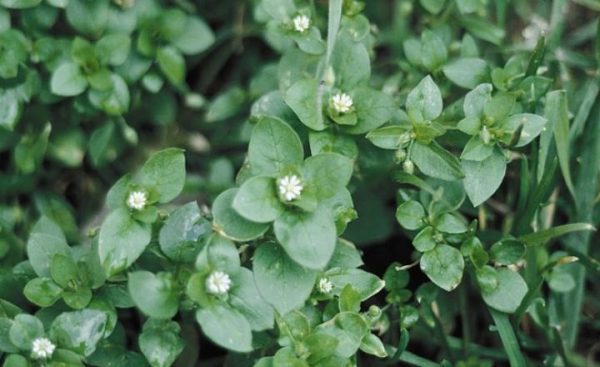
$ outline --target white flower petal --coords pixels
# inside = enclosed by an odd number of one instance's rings
[[[348,94],[344,93],[338,93],[331,98],[331,104],[334,110],[339,113],[346,113],[350,111],[353,105],[353,101],[352,99]]]
[[[214,271],[207,277],[206,282],[206,288],[209,293],[217,295],[226,294],[230,289],[232,284],[231,279],[228,274],[221,271]]]
[[[310,19],[305,15],[297,15],[293,20],[294,28],[297,32],[301,32],[301,33],[307,30],[310,26]]]
[[[51,357],[56,347],[48,338],[44,337],[39,337],[34,339],[32,343],[32,357],[35,359],[46,359]]]
[[[147,195],[145,192],[141,191],[134,191],[129,194],[127,201],[127,204],[129,208],[136,210],[140,210],[144,209],[147,203]]]
[[[278,190],[281,196],[287,201],[291,201],[299,197],[303,189],[300,179],[295,175],[290,176],[285,176],[278,180]]]

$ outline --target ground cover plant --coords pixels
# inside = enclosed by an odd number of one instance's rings
[[[155,0],[0,0],[0,360],[5,367],[46,366],[333,366],[599,366],[600,252],[597,245],[600,155],[599,45],[598,1],[450,0],[329,1],[279,0],[225,1]]]

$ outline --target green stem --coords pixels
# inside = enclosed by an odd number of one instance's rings
[[[527,365],[524,357],[521,352],[518,340],[513,329],[507,314],[494,310],[490,308],[489,310],[496,326],[503,345],[508,356],[510,365],[512,367],[526,367]]]
[[[322,120],[322,108],[323,100],[322,102],[323,90],[323,81],[324,75],[328,68],[330,63],[331,56],[335,46],[335,43],[341,19],[342,9],[342,0],[331,0],[329,3],[328,26],[327,41],[327,45],[324,62],[323,62],[318,66],[316,76],[318,82],[317,84],[316,99],[315,103],[317,115],[316,115],[318,120]],[[321,121],[317,121],[319,124]]]
[[[583,138],[579,145],[582,149],[580,157],[580,167],[575,185],[575,191],[577,195],[577,214],[569,221],[593,222],[594,199],[598,186],[598,176],[600,165],[600,102],[597,100],[584,129]],[[564,314],[565,322],[563,332],[564,338],[568,348],[573,348],[576,342],[581,315],[581,308],[585,292],[586,268],[580,265],[575,265],[569,269],[575,280],[575,289],[563,295],[564,310],[569,310]],[[586,231],[573,234],[567,243],[568,247],[587,257],[591,238],[591,232]]]
[[[459,288],[461,323],[463,335],[462,342],[463,340],[463,355],[466,356],[468,355],[468,347],[471,340],[471,333],[469,311],[469,306],[467,298],[467,289],[466,284],[462,284]]]

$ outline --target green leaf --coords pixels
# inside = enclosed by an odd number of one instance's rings
[[[479,10],[483,11],[485,8],[485,4],[483,3],[479,0],[457,0],[456,3],[460,12],[463,14],[466,14],[473,13]]]
[[[271,366],[274,367],[309,367],[308,363],[302,359],[298,357],[291,347],[285,347],[278,350],[272,358]]]
[[[562,293],[566,293],[571,291],[575,288],[576,284],[574,277],[566,270],[562,267],[557,267],[549,274],[548,285],[552,291]]]
[[[77,168],[81,166],[85,153],[84,149],[86,137],[80,129],[76,128],[68,128],[51,137],[49,144],[48,151],[51,157],[63,165],[72,168]]]
[[[27,283],[23,291],[26,298],[31,302],[41,307],[48,307],[54,304],[59,299],[63,289],[50,278],[43,277],[41,278],[35,278]]]
[[[456,234],[465,233],[468,229],[466,224],[463,219],[453,214],[449,213],[445,213],[438,217],[434,219],[434,225],[437,230],[446,233],[452,234]]]
[[[21,355],[17,354],[9,354],[11,355],[7,355],[5,360],[3,364],[3,367],[29,367],[31,366],[27,359]]]
[[[225,120],[236,115],[244,104],[246,98],[246,94],[244,90],[237,86],[229,89],[216,97],[209,106],[206,115],[206,122],[212,123],[215,122]]]
[[[0,51],[0,78],[8,79],[17,77],[19,73],[19,66],[27,61],[30,47],[29,42],[20,31],[13,29],[9,29],[0,33],[0,43],[4,46]]]
[[[288,124],[278,118],[266,117],[259,120],[252,132],[248,149],[248,159],[253,173],[257,175],[277,175],[285,168],[289,166],[301,166],[304,155],[302,144],[298,135]]]
[[[237,213],[249,220],[260,223],[266,223],[271,222],[278,218],[284,211],[284,206],[278,196],[274,179],[267,176],[256,176],[244,182],[236,194],[232,204]]]
[[[481,39],[492,43],[496,45],[500,45],[506,34],[504,29],[501,28],[485,19],[480,18],[475,16],[463,16],[459,18],[461,23],[471,35]]]
[[[5,129],[11,131],[15,128],[16,124],[19,122],[23,108],[22,104],[19,100],[16,94],[8,91],[3,91],[0,95],[0,127]]]
[[[173,211],[166,220],[159,233],[159,245],[164,254],[172,260],[182,262],[193,262],[200,250],[206,237],[212,232],[211,223],[201,216],[199,206],[195,201],[186,204]]]
[[[386,351],[385,346],[379,337],[373,334],[369,333],[361,340],[360,350],[368,354],[373,355],[379,358],[384,358],[388,356]]]
[[[398,207],[396,211],[396,218],[399,223],[405,228],[409,230],[416,230],[423,227],[426,216],[426,212],[422,205],[418,201],[410,200],[405,202]]]
[[[545,43],[545,37],[541,36],[537,41],[536,45],[530,56],[530,58],[526,69],[525,76],[529,76],[536,75],[539,67],[542,63],[544,58],[546,48]]]
[[[353,172],[353,161],[345,156],[335,153],[320,153],[306,159],[302,168],[303,178],[316,196],[318,200],[326,199],[332,196],[345,187],[349,182]]]
[[[334,252],[330,261],[327,267],[330,268],[338,267],[345,268],[355,268],[363,265],[363,261],[359,252],[355,245],[348,241],[342,239],[338,239]]]
[[[44,335],[44,327],[41,321],[36,317],[26,314],[20,314],[15,317],[9,331],[9,337],[12,344],[22,350],[27,351],[31,351],[33,340]]]
[[[324,207],[319,207],[314,212],[306,213],[298,213],[290,211],[286,212],[274,222],[274,231],[277,238],[291,259],[300,265],[312,269],[321,269],[325,267],[329,261],[335,248],[336,238],[336,227],[330,211]]]
[[[406,102],[406,107],[409,117],[413,120],[420,122],[427,120],[430,121],[435,119],[441,115],[443,104],[441,93],[439,89],[431,77],[427,76],[419,82],[419,84],[408,94]]]
[[[297,44],[300,50],[308,54],[315,55],[320,55],[324,53],[325,49],[325,44],[321,38],[321,35],[319,29],[315,27],[310,27],[307,31],[300,34],[298,33],[292,33],[290,36]]]
[[[471,89],[476,87],[481,82],[485,80],[489,73],[489,69],[486,61],[479,58],[461,58],[443,67],[444,75],[452,82],[461,87]]]
[[[392,125],[388,126],[385,126],[371,131],[365,136],[376,146],[383,149],[396,150],[406,143],[407,143],[410,138],[410,126],[402,125]]]
[[[538,245],[547,243],[550,240],[556,237],[564,235],[572,232],[583,231],[595,231],[594,226],[588,223],[571,223],[550,228],[542,230],[536,232],[521,236],[520,240],[527,245]]]
[[[90,302],[92,298],[92,293],[90,289],[84,287],[80,287],[74,290],[65,290],[62,294],[63,300],[67,305],[73,309],[82,309],[86,307]]]
[[[166,203],[176,198],[183,189],[186,174],[185,167],[185,157],[182,149],[170,148],[158,152],[152,155],[146,162],[140,171],[139,182],[146,188],[151,188],[153,192],[157,194],[159,203]]]
[[[106,202],[107,206],[111,209],[123,208],[127,208],[126,201],[129,194],[131,190],[131,178],[130,174],[126,174],[119,179],[109,190],[106,196]]]
[[[333,294],[339,294],[347,285],[351,285],[353,289],[357,292],[361,300],[363,301],[378,293],[384,287],[385,283],[375,275],[360,269],[348,269],[334,268],[326,272],[324,276],[330,280],[334,287]]]
[[[199,257],[196,262],[196,269],[202,269],[205,265],[210,268],[224,271],[225,273],[232,274],[239,272],[240,268],[240,259],[238,251],[234,243],[229,239],[216,235],[212,235],[206,248],[206,264],[203,263],[203,256]]]
[[[461,161],[461,167],[465,175],[463,182],[465,190],[473,206],[478,206],[484,202],[495,193],[503,181],[506,170],[506,160],[502,152],[496,149],[492,155],[481,162],[465,160]]]
[[[252,351],[252,334],[250,325],[244,316],[237,311],[223,304],[215,304],[209,307],[199,309],[196,313],[196,319],[205,335],[216,344],[224,348],[237,352],[245,353]]]
[[[411,159],[414,163],[425,175],[436,178],[448,181],[453,181],[465,177],[461,170],[460,164],[457,158],[450,153],[435,142],[429,144],[425,144],[415,141],[412,148]]]
[[[14,150],[14,162],[20,172],[28,174],[34,173],[38,169],[41,164],[48,145],[48,139],[52,129],[50,123],[43,124],[43,130],[28,133],[21,136],[19,143]]]
[[[515,133],[523,125],[516,147],[521,147],[527,145],[541,133],[547,121],[544,117],[538,115],[526,113],[522,113],[511,116],[502,122],[499,127],[504,130],[504,132],[511,134]],[[506,144],[510,141],[511,137],[505,139]]]
[[[277,20],[284,20],[286,19],[297,10],[293,0],[262,0],[263,9],[269,16]]]
[[[493,89],[492,85],[488,83],[484,83],[479,85],[472,90],[467,93],[463,105],[463,109],[466,117],[482,117],[483,115],[484,109],[487,103],[491,98],[491,93]]]
[[[471,135],[478,135],[482,127],[482,123],[480,117],[476,116],[468,116],[458,122],[457,127],[458,129],[466,134]]]
[[[212,31],[208,26],[203,19],[195,16],[189,16],[187,18],[185,27],[183,32],[171,40],[171,43],[181,51],[184,55],[191,55],[199,53],[206,50],[214,43],[215,39],[214,33]]]
[[[476,269],[476,277],[477,283],[481,289],[483,294],[488,294],[494,291],[498,286],[498,277],[496,269],[488,265],[484,265],[483,267]]]
[[[80,311],[70,312],[64,312],[54,319],[50,328],[50,338],[63,348],[67,348],[80,354],[86,356],[90,356],[96,349],[97,344],[103,337],[107,321],[106,313],[98,310],[85,309]]]
[[[488,293],[484,292],[483,291],[482,296],[486,304],[499,311],[507,313],[512,313],[517,310],[528,290],[527,285],[519,273],[503,268],[497,269],[498,286],[492,291]]]
[[[60,254],[56,254],[51,258],[50,270],[51,276],[54,281],[61,287],[66,288],[70,286],[70,284],[78,280],[79,269],[77,265],[71,256],[67,256]]]
[[[171,83],[175,85],[183,84],[186,70],[184,57],[181,54],[177,49],[171,46],[165,46],[157,50],[156,59],[160,69]]]
[[[111,276],[124,270],[134,263],[146,248],[151,239],[151,227],[147,224],[134,221],[127,209],[121,208],[111,212],[105,220],[100,229],[98,244],[98,250],[101,263],[107,275]]]
[[[172,322],[167,326],[152,328],[148,328],[144,324],[144,329],[139,338],[140,349],[152,367],[168,367],[172,365],[183,350],[185,345],[184,340],[178,335],[179,331],[179,324]]]
[[[0,5],[10,9],[21,9],[32,8],[38,6],[41,2],[41,0],[0,0]]]
[[[461,252],[455,248],[448,245],[441,244],[435,247],[434,249],[424,253],[420,260],[420,266],[422,271],[428,276],[430,280],[441,288],[447,291],[451,291],[457,287],[461,281],[464,269],[464,261]]]
[[[252,330],[257,331],[268,330],[273,328],[274,320],[274,313],[273,309],[259,293],[255,281],[252,271],[242,267],[239,272],[232,277],[233,287],[229,293],[229,301],[230,305],[242,314],[248,321]]]
[[[95,49],[101,63],[116,66],[123,64],[126,60],[130,51],[131,43],[131,38],[126,34],[118,33],[104,35],[96,44]]]
[[[64,63],[53,71],[50,82],[50,89],[52,93],[61,96],[76,96],[84,92],[88,85],[87,81],[85,77],[78,66],[72,63]]]
[[[89,139],[88,146],[88,152],[90,160],[95,167],[98,167],[106,163],[115,159],[118,153],[114,145],[115,124],[111,122],[105,122],[105,123],[93,131]]]
[[[316,272],[302,267],[298,265],[288,257],[282,248],[273,243],[264,243],[259,246],[254,254],[253,269],[256,285],[262,297],[277,310],[279,314],[284,315],[293,310],[301,307],[309,297],[313,288],[316,278]]]
[[[310,353],[309,357],[307,358],[307,362],[310,363],[320,362],[321,363],[326,362],[333,354],[338,343],[338,340],[334,337],[330,335],[323,333],[316,332],[309,335],[303,341],[306,345]]]
[[[414,238],[412,242],[413,246],[420,252],[425,252],[433,249],[437,244],[434,238],[435,230],[432,226],[427,226],[418,233]]]
[[[45,277],[50,277],[50,263],[52,258],[57,254],[70,256],[71,250],[67,244],[66,240],[62,231],[56,224],[43,215],[36,223],[32,229],[27,244],[27,254],[31,265],[38,276]]]
[[[403,50],[407,60],[413,65],[420,67],[424,65],[422,65],[421,56],[422,46],[420,41],[414,38],[410,38],[403,41]]]
[[[463,151],[461,155],[462,160],[476,161],[480,162],[486,159],[492,155],[494,151],[494,145],[485,143],[478,134],[471,137],[465,146]]]
[[[324,130],[326,126],[323,120],[322,112],[317,110],[317,101],[319,94],[317,93],[318,83],[315,79],[302,79],[297,81],[285,92],[284,97],[285,101],[298,117],[299,120],[306,126],[313,130],[320,131]]]
[[[573,198],[575,198],[575,191],[571,175],[569,137],[569,112],[567,104],[567,96],[565,91],[552,91],[546,97],[546,102],[545,117],[548,121],[547,129],[542,131],[540,142],[540,155],[542,155],[542,144],[549,144],[550,136],[548,135],[553,135],[556,146],[556,151],[558,156],[560,168],[566,185]],[[540,156],[539,164],[546,160]],[[543,165],[538,171],[543,172]]]
[[[249,241],[257,238],[263,235],[270,226],[265,223],[258,223],[250,221],[238,214],[233,207],[233,202],[239,189],[230,189],[220,194],[215,200],[212,207],[213,221],[213,225],[216,231],[221,234],[236,241]]]
[[[492,98],[486,101],[484,108],[484,113],[487,118],[494,122],[500,121],[506,118],[510,114],[514,107],[515,103],[515,98],[514,94],[508,93],[500,92],[495,94]]]
[[[10,329],[14,321],[6,317],[0,317],[0,352],[7,353],[19,353],[19,348],[14,345],[10,339]],[[17,314],[21,311],[18,309]]]
[[[309,134],[309,142],[311,154],[316,155],[320,153],[336,153],[341,154],[354,160],[358,155],[358,149],[357,144],[352,137],[342,134],[335,134],[329,131],[315,132],[310,131]]]
[[[326,334],[335,337],[338,341],[335,351],[335,355],[345,358],[349,358],[355,354],[359,348],[363,338],[368,334],[368,326],[364,318],[359,314],[351,312],[343,312],[338,314],[332,319],[320,325],[316,329],[317,332]]]
[[[335,86],[343,91],[352,91],[356,86],[368,84],[371,72],[371,66],[368,52],[364,44],[359,42],[355,42],[348,36],[339,36],[336,42],[335,48],[332,54],[331,61],[331,65],[335,74]]]
[[[517,263],[525,254],[525,248],[524,244],[520,241],[512,239],[504,239],[494,244],[493,244],[490,250],[491,259],[496,263],[503,265],[508,265]]]
[[[146,271],[137,271],[128,274],[128,288],[132,299],[138,308],[145,314],[153,318],[166,319],[170,319],[177,313],[179,304],[178,297],[172,277],[171,273],[160,273],[156,274]]]
[[[447,61],[448,54],[446,46],[441,38],[436,33],[426,30],[421,33],[421,62],[429,72],[435,71]]]
[[[363,134],[381,126],[385,123],[391,120],[397,108],[396,104],[391,96],[383,92],[365,87],[358,87],[351,92],[351,96],[354,102],[356,109],[357,123],[353,126],[342,126],[342,130],[349,134]]]
[[[106,27],[109,19],[110,4],[108,0],[98,0],[96,1],[69,1],[69,2],[66,8],[66,16],[69,23],[74,29],[84,34],[92,37],[96,37],[100,35]]]
[[[359,293],[355,290],[351,284],[346,284],[339,293],[338,305],[340,312],[344,312],[348,311],[353,312],[360,312],[360,304],[361,298]]]

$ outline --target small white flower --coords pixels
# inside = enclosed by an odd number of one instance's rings
[[[348,94],[344,93],[339,93],[335,95],[331,98],[331,103],[335,111],[339,113],[345,113],[349,112],[353,105],[353,101],[352,99]]]
[[[303,189],[300,179],[295,175],[286,176],[278,180],[278,184],[279,192],[283,197],[287,201],[291,201],[299,197]]]
[[[321,278],[319,281],[318,285],[318,289],[320,293],[324,294],[328,294],[332,291],[333,287],[333,285],[331,281],[327,278]]]
[[[305,15],[297,15],[293,20],[294,28],[296,31],[301,33],[309,29],[310,25],[310,19]]]
[[[127,201],[127,205],[132,209],[139,210],[143,210],[147,203],[147,195],[145,192],[141,191],[134,191],[129,194]]]
[[[32,357],[35,359],[46,359],[51,357],[55,349],[55,345],[46,337],[37,337],[32,343]]]
[[[206,288],[208,292],[212,294],[219,295],[226,294],[230,290],[232,282],[228,274],[221,271],[214,271],[207,277],[206,282]]]

